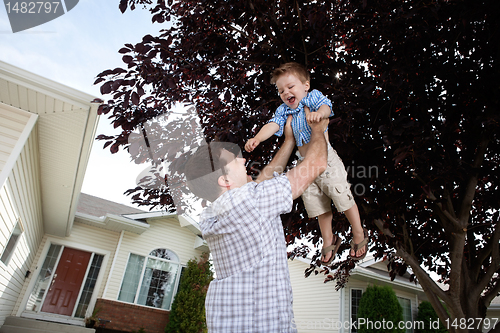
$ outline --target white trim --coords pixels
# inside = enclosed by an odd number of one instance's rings
[[[79,212],[75,212],[75,218],[79,222],[118,232],[124,230],[114,230],[109,226],[113,223],[117,223],[123,226],[127,231],[132,232],[137,234],[141,234],[150,228],[149,224],[143,222],[139,222],[133,219],[113,214],[106,214],[105,216],[99,217]]]
[[[152,219],[156,218],[173,217],[177,216],[177,214],[164,211],[152,211],[154,212],[135,213],[125,214],[121,215],[123,216],[130,219],[137,220]]]
[[[341,288],[340,291],[339,310],[339,319],[340,323],[345,323],[345,310],[344,306],[345,300],[345,288]],[[344,333],[345,331],[345,325],[341,325],[340,333]]]
[[[365,268],[360,267],[356,267],[351,274],[351,277],[359,276],[375,280],[389,283],[389,284],[408,289],[415,292],[416,291],[424,293],[423,289],[418,285],[416,285],[410,282],[394,280],[391,281],[390,276],[384,276],[378,275],[366,270]]]
[[[9,176],[17,161],[38,119],[38,115],[29,113],[29,112],[16,108],[0,102],[0,108],[2,108],[12,112],[19,112],[26,113],[30,114],[30,117],[25,125],[23,130],[16,143],[5,164],[0,173],[0,188],[2,187]]]
[[[88,163],[94,139],[98,124],[98,117],[97,112],[98,104],[93,103],[87,113],[87,120],[85,126],[85,130],[82,137],[78,164],[74,177],[72,197],[68,213],[68,220],[66,230],[66,237],[70,236],[73,225],[74,219],[78,204],[78,202]]]
[[[0,61],[0,77],[8,81],[36,91],[62,101],[86,110],[89,109],[91,102],[96,99],[96,97],[88,94],[51,80],[7,63]]]
[[[120,234],[120,237],[117,245],[115,249],[115,252],[113,260],[110,269],[102,297],[105,298],[107,293],[108,287],[111,281],[111,277],[112,277],[117,259],[121,246],[123,239],[124,233],[123,229]]]

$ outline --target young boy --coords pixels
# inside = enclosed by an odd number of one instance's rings
[[[347,181],[347,173],[341,160],[334,149],[328,144],[328,168],[302,194],[302,198],[309,217],[318,217],[319,225],[323,240],[322,257],[321,263],[328,266],[332,261],[341,244],[340,238],[332,232],[332,221],[331,201],[332,199],[338,211],[344,213],[350,222],[353,234],[350,254],[351,260],[359,260],[365,258],[368,247],[368,236],[366,230],[362,228],[358,209]],[[310,77],[308,71],[301,65],[297,63],[286,63],[273,71],[271,83],[276,84],[280,96],[283,102],[277,109],[274,117],[265,125],[261,129],[255,137],[250,139],[245,145],[245,150],[251,153],[259,144],[274,135],[281,136],[288,115],[292,115],[292,127],[297,147],[301,156],[306,156],[309,146],[311,129],[308,123],[316,123],[333,115],[331,101],[316,89],[309,92],[310,84]],[[328,132],[324,131],[325,137],[328,143]]]

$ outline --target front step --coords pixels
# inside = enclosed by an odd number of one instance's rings
[[[2,327],[0,327],[0,333],[95,333],[95,329],[91,328],[87,328],[80,326],[50,322],[46,321],[10,316],[12,317],[7,317]]]

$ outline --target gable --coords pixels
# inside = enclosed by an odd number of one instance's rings
[[[0,159],[6,160],[0,171],[5,180],[11,170],[5,171],[8,166],[8,159],[13,166],[15,162],[17,150],[13,147],[23,136],[19,134],[23,127],[26,131],[29,122],[26,118],[28,114],[32,122],[36,119],[41,192],[44,229],[47,233],[59,236],[66,236],[70,234],[77,201],[83,180],[97,124],[97,103],[93,103],[94,97],[0,61],[0,101],[2,109],[6,109],[0,119],[6,121],[6,125],[0,128],[2,135],[0,139]]]

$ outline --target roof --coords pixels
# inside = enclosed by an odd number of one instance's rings
[[[145,213],[145,211],[132,207],[111,201],[93,196],[85,193],[80,193],[80,195],[77,207],[77,212],[87,214],[92,216],[101,217],[107,214],[112,214],[119,215],[139,213]]]
[[[353,278],[370,283],[386,283],[396,285],[400,288],[420,295],[420,296],[424,297],[424,292],[420,285],[409,281],[408,276],[397,276],[392,282],[387,269],[386,264],[382,261],[376,260],[371,253],[368,253],[366,257],[358,262],[350,275]],[[311,259],[298,257],[292,260],[302,262],[305,264],[311,264]]]
[[[0,105],[27,112],[36,116],[36,122],[30,129],[30,134],[35,133],[38,149],[39,171],[39,179],[33,180],[40,182],[41,192],[32,194],[41,197],[45,233],[61,236],[68,236],[71,232],[77,201],[81,188],[97,126],[97,110],[99,103],[95,97],[0,61]]]
[[[167,218],[173,219],[177,221],[181,228],[186,228],[194,234],[198,236],[195,241],[194,248],[204,251],[208,251],[208,247],[205,241],[201,237],[201,231],[198,224],[191,217],[184,215],[179,215],[164,211],[156,211],[148,212],[132,207],[114,202],[87,194],[81,192],[75,219],[76,221],[115,232],[127,231],[138,234],[144,233],[150,226],[148,221],[161,220]]]

